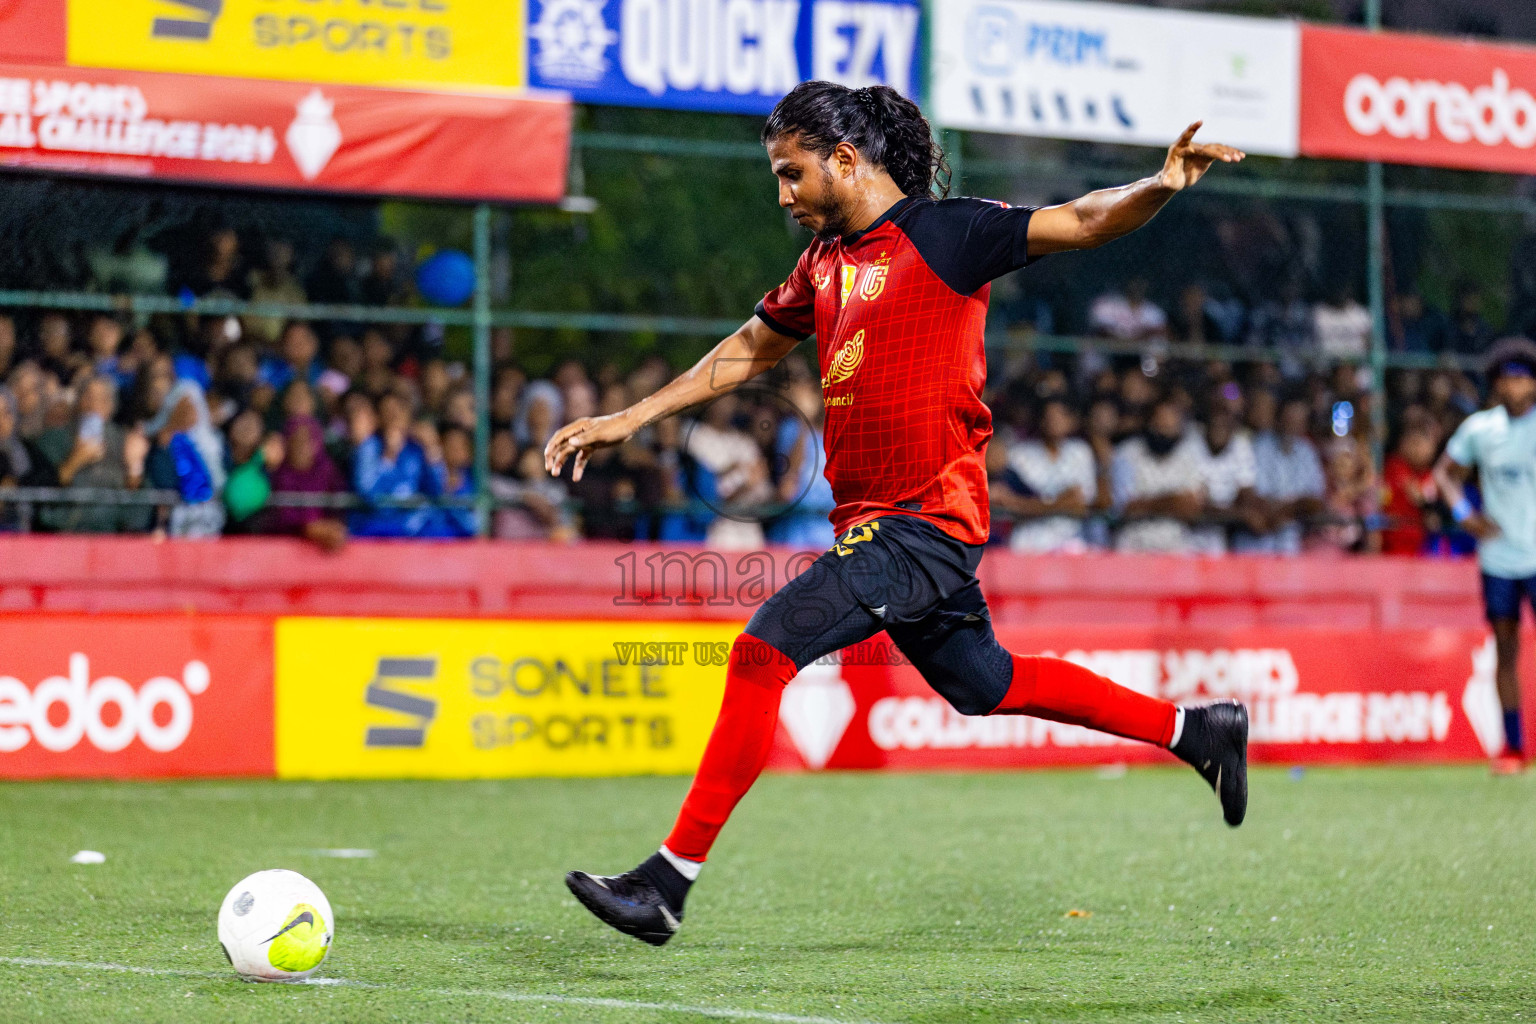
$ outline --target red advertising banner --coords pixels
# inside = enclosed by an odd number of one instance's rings
[[[0,60],[27,63],[64,64],[67,53],[67,15],[66,0],[0,0]]]
[[[1302,99],[1300,115],[1300,152],[1307,156],[1439,166],[1527,174],[1536,173],[1536,49],[1403,34],[1304,26],[1302,30]]]
[[[349,86],[89,69],[0,64],[0,166],[223,185],[442,198],[551,203],[565,195],[571,104],[562,98],[481,96]]]
[[[273,684],[273,629],[271,619],[206,617],[30,616],[0,618],[0,778],[80,777],[269,776],[274,772]]]
[[[1495,683],[1493,638],[1484,630],[1174,629],[1096,626],[1077,628],[998,628],[999,640],[1013,652],[1064,656],[1133,689],[1189,705],[1230,697],[1246,703],[1251,715],[1250,754],[1253,761],[1288,764],[1474,760],[1489,756],[1502,743],[1502,724]],[[1018,716],[964,717],[955,712],[906,664],[883,637],[842,653],[841,663],[810,665],[786,690],[772,767],[912,770],[1035,767],[1167,760],[1170,756],[1149,746],[1071,726]]]

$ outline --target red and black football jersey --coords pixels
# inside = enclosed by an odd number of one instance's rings
[[[826,416],[825,429],[826,471],[837,505],[830,518],[838,534],[881,515],[902,514],[924,518],[965,543],[984,544],[990,525],[985,450],[992,433],[991,413],[981,400],[986,374],[984,335],[991,280],[1029,264],[1027,231],[1033,209],[969,198],[941,201],[908,197],[862,232],[829,241],[815,240],[786,282],[765,297],[755,312],[774,331],[800,339],[816,334]]]

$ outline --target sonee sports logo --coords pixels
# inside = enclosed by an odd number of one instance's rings
[[[418,658],[380,657],[378,661],[376,676],[367,687],[365,701],[368,706],[394,712],[414,720],[409,726],[370,726],[365,734],[365,748],[421,748],[425,745],[426,731],[436,717],[437,701],[407,690],[393,688],[390,683],[435,683],[438,663],[436,657]]]
[[[152,24],[151,34],[153,38],[204,41],[210,40],[214,24],[222,12],[223,0],[166,0],[166,2],[187,9],[186,13],[190,17],[156,17]]]
[[[50,752],[66,752],[84,741],[102,752],[112,753],[126,749],[136,738],[151,751],[162,753],[177,750],[187,738],[193,726],[193,697],[208,690],[211,679],[207,664],[196,660],[185,663],[180,679],[164,676],[153,677],[136,689],[121,677],[103,676],[92,680],[89,658],[83,652],[70,654],[68,675],[48,677],[33,690],[14,677],[0,676],[0,752],[16,752],[34,741]],[[56,707],[63,708],[62,721],[57,721]]]

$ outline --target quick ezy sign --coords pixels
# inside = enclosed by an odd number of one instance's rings
[[[582,102],[723,112],[766,113],[789,90],[804,80],[826,79],[857,87],[886,84],[914,96],[921,8],[915,0],[530,0],[529,33],[531,85],[567,91]]]

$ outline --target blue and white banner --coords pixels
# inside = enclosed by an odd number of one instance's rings
[[[916,97],[921,13],[920,0],[529,0],[529,85],[570,92],[578,102],[739,113],[767,113],[788,90],[805,80],[826,79],[857,87],[887,84]]]
[[[1300,86],[1300,29],[1297,22],[1191,13],[1075,0],[941,0],[934,4],[932,104],[938,120],[947,127],[1015,134],[1167,146],[1195,119],[1205,120],[1202,140],[1226,142],[1255,153],[1293,156],[1297,153]]]

